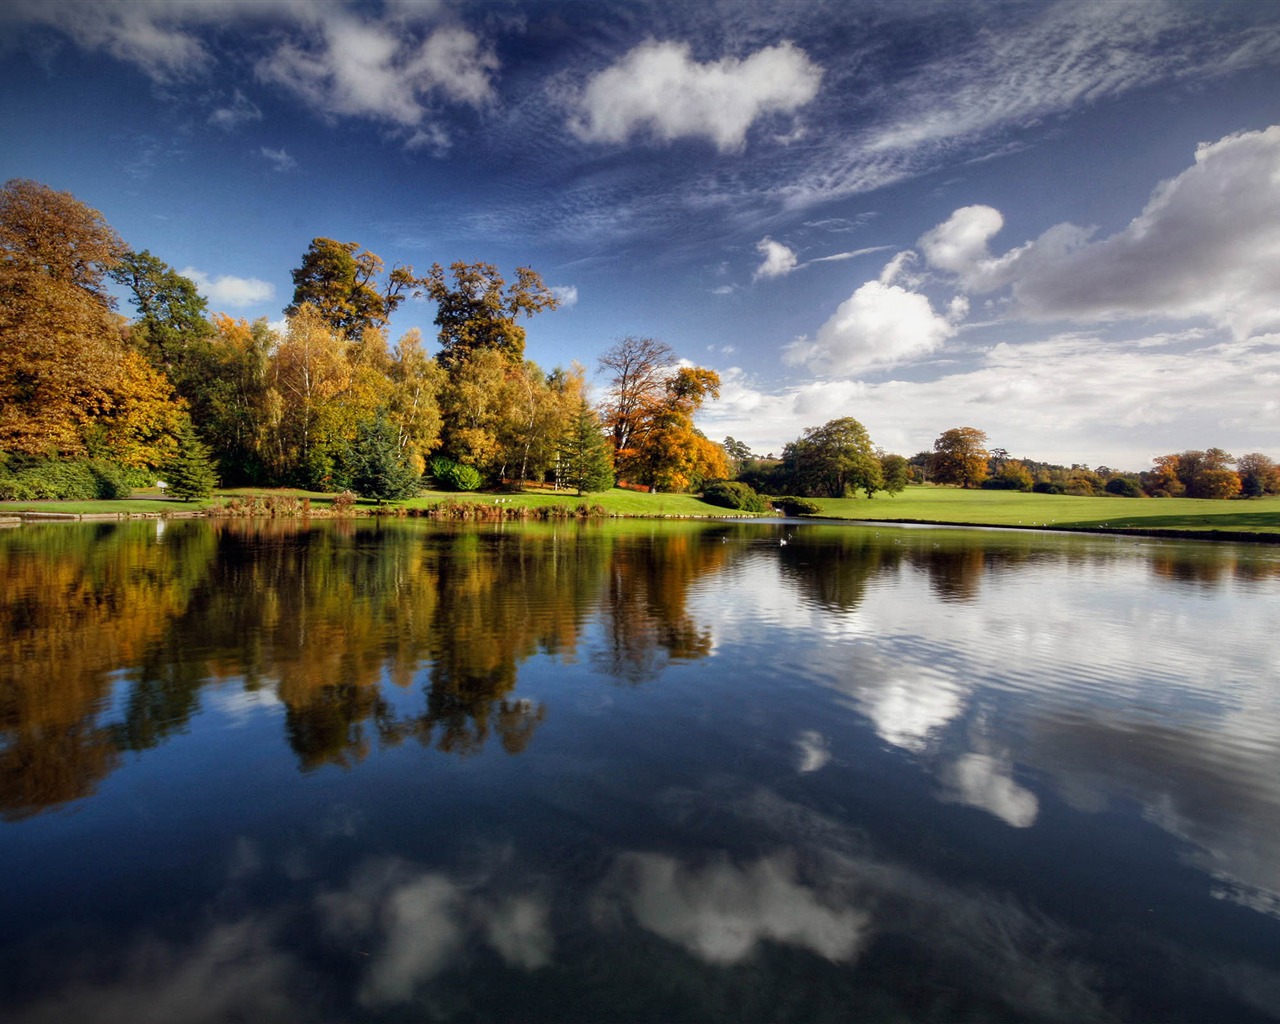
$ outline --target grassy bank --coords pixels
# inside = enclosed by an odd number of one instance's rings
[[[1186,533],[1196,535],[1256,535],[1280,538],[1280,497],[1240,500],[1093,498],[926,486],[909,488],[897,496],[879,495],[875,498],[815,499],[822,517],[831,519],[1082,530],[1125,530]],[[584,504],[612,517],[709,517],[732,514],[690,495],[641,493],[616,489],[580,498],[571,492],[533,491],[508,494],[425,492],[413,499],[384,507],[382,511],[403,509],[406,514],[420,514],[440,503],[484,506],[483,515],[496,516],[556,507],[571,511]],[[256,498],[307,499],[312,512],[326,514],[335,496],[292,489],[243,489],[221,491],[211,500],[183,502],[148,493],[117,501],[0,503],[0,516],[29,511],[78,515],[172,515],[195,514]],[[355,510],[360,513],[379,511],[374,503],[361,500]]]
[[[897,496],[878,495],[873,499],[814,499],[824,517],[843,519],[1088,530],[1107,529],[1203,533],[1216,532],[1280,535],[1280,496],[1246,500],[1098,498],[988,490],[965,490],[947,487],[913,486]]]

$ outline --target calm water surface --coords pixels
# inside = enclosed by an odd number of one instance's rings
[[[996,532],[802,524],[605,524],[447,529],[419,523],[181,523],[24,527],[0,533],[0,1019],[16,1021],[675,1020],[1266,1020],[1280,1017],[1280,550]]]

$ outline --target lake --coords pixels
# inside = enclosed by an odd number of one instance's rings
[[[28,525],[0,532],[4,644],[0,668],[0,1018],[9,1021],[424,1021],[1276,1020],[1280,1003],[1280,548],[1058,534],[785,522],[604,522],[450,527],[415,521],[253,521]]]

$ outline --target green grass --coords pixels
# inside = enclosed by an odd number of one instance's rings
[[[1028,527],[1082,530],[1110,529],[1174,531],[1205,534],[1214,532],[1280,534],[1280,497],[1240,500],[1094,498],[916,485],[893,497],[880,493],[876,498],[814,499],[823,517],[842,520],[907,521],[982,526]],[[570,491],[534,491],[498,494],[487,492],[425,492],[417,498],[390,505],[420,510],[445,501],[534,508],[558,505],[572,509],[582,504],[602,507],[608,515],[635,517],[702,517],[734,514],[689,495],[644,493],[617,489],[581,497]],[[329,505],[334,495],[295,489],[239,488],[219,491],[213,500],[185,502],[161,498],[158,492],[141,492],[126,500],[70,502],[0,502],[0,516],[27,510],[79,514],[178,514],[202,510],[234,496],[279,495],[310,499],[317,510]],[[374,502],[360,500],[361,509],[371,508]]]
[[[893,497],[881,493],[874,498],[815,499],[824,517],[857,520],[934,522],[939,523],[1088,530],[1095,529],[1171,530],[1196,532],[1217,531],[1256,533],[1280,533],[1280,496],[1246,500],[1100,498],[927,486],[915,486]]]
[[[573,509],[583,504],[602,507],[608,514],[622,516],[709,516],[724,514],[730,511],[710,505],[691,495],[683,494],[643,493],[615,488],[605,492],[581,496],[572,491],[547,491],[539,490],[499,494],[484,492],[425,492],[419,497],[400,503],[409,508],[426,508],[445,500],[490,505],[500,502],[513,507],[539,508],[559,505]]]

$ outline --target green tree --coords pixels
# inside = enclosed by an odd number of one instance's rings
[[[384,414],[379,414],[374,420],[361,423],[351,448],[349,471],[352,486],[358,495],[372,498],[380,503],[415,496],[420,488],[420,474],[416,471],[400,444],[397,429]]]
[[[749,447],[731,436],[727,436],[721,445],[732,465],[732,471],[735,478],[752,461],[753,455]]]
[[[882,489],[891,495],[897,494],[903,491],[910,478],[910,467],[906,458],[900,455],[888,453],[883,453],[879,457],[881,467]]]
[[[301,266],[291,272],[295,287],[292,303],[283,311],[292,318],[305,305],[314,306],[324,321],[334,330],[354,338],[370,328],[383,327],[408,293],[422,284],[413,274],[411,267],[394,266],[383,282],[378,282],[385,264],[376,254],[360,250],[358,243],[315,237],[304,255]]]
[[[819,495],[838,498],[862,489],[870,497],[882,484],[882,470],[865,427],[856,419],[845,417],[830,421],[823,426],[806,429],[801,438],[788,444],[783,451],[783,463],[796,494],[812,496]]]
[[[192,344],[213,334],[214,330],[207,318],[207,302],[199,293],[193,282],[147,251],[126,253],[110,272],[111,279],[129,288],[138,315],[131,327],[129,341],[155,366],[170,373],[178,383],[182,375],[179,371],[183,356]]]
[[[209,449],[200,439],[189,421],[182,425],[178,432],[176,453],[165,469],[169,494],[187,501],[193,498],[204,498],[212,495],[216,481],[214,466]]]
[[[526,331],[516,321],[559,306],[559,301],[533,269],[525,267],[517,268],[517,279],[508,286],[495,265],[480,262],[471,264],[460,261],[451,264],[452,285],[447,279],[444,267],[434,263],[428,275],[419,282],[423,293],[439,305],[435,322],[441,347],[437,358],[447,369],[465,360],[479,349],[495,349],[517,364],[523,360]]]
[[[970,426],[947,430],[935,440],[931,464],[931,471],[935,482],[957,484],[964,488],[980,486],[986,477],[989,456],[986,449],[987,435],[981,430]]]
[[[579,398],[578,409],[559,447],[559,475],[565,484],[576,489],[579,495],[609,490],[614,484],[613,465],[610,446],[597,416],[585,398]]]

